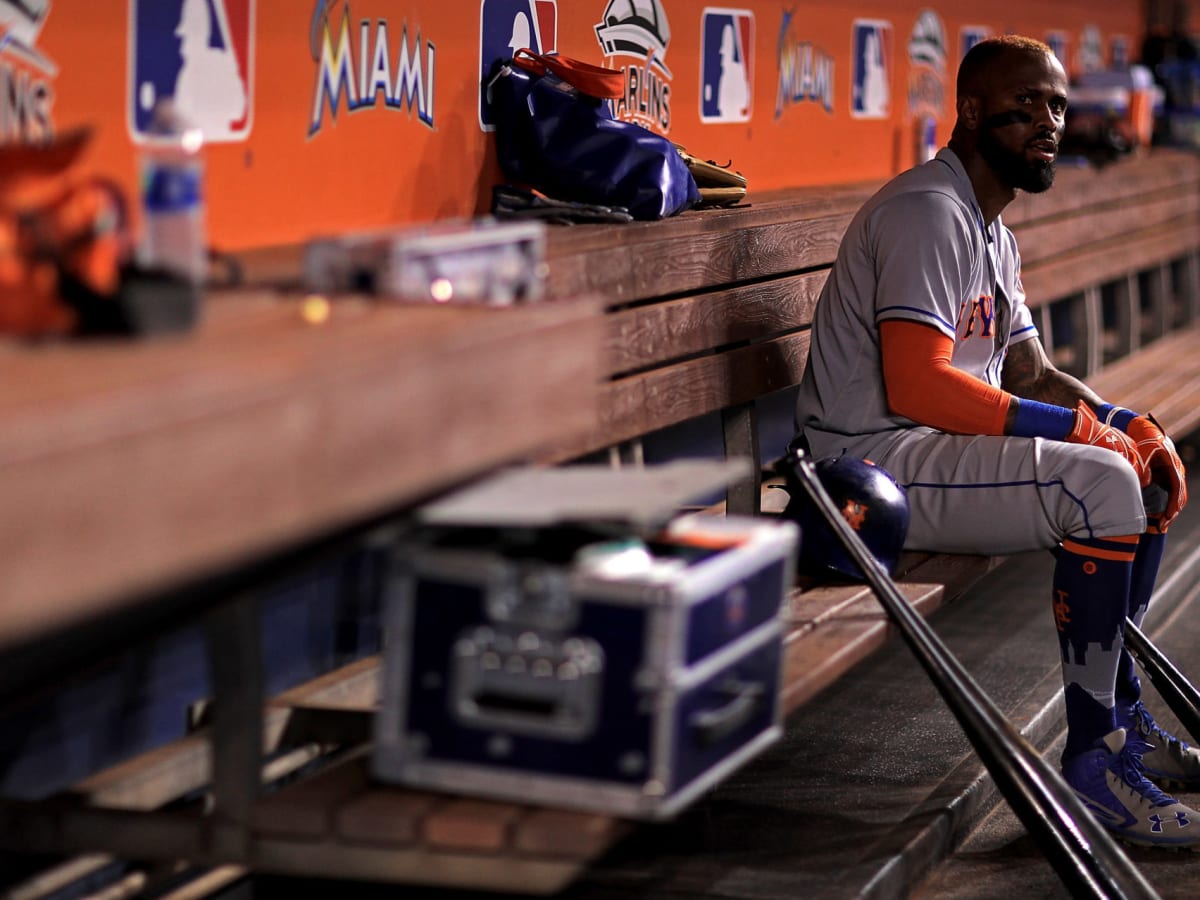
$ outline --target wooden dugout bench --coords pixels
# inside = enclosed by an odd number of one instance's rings
[[[549,404],[524,442],[389,495],[399,505],[518,457],[547,464],[583,459],[630,466],[676,455],[726,453],[771,462],[790,435],[791,393],[803,369],[813,308],[847,222],[878,183],[752,194],[740,208],[691,212],[664,222],[554,229],[550,235],[547,310],[562,309],[560,327],[591,333],[596,370],[549,368],[530,346],[521,359],[555,389],[528,401]],[[552,894],[635,826],[602,816],[463,799],[372,785],[366,777],[362,726],[378,699],[378,659],[370,658],[265,701],[252,682],[236,688],[237,666],[226,674],[226,707],[236,714],[179,743],[95,776],[57,803],[7,804],[0,812],[0,839],[11,846],[189,859],[215,867],[209,878],[234,878],[247,869]],[[1200,425],[1200,360],[1193,351],[1200,315],[1200,158],[1183,152],[1157,151],[1101,170],[1063,168],[1051,193],[1018,199],[1003,217],[1020,239],[1025,287],[1045,340],[1059,366],[1087,378],[1108,400],[1155,413],[1175,435]],[[890,625],[867,589],[850,585],[802,583],[789,596],[784,702],[793,711],[888,639]],[[908,554],[902,564],[902,589],[925,615],[963,591],[997,561],[980,557]],[[283,301],[228,298],[212,304],[231,304],[204,327],[237,342],[248,315],[270,321]],[[777,512],[782,504],[768,471],[732,488],[722,508],[744,513]],[[217,813],[168,808],[177,797],[207,790]],[[591,378],[591,400],[564,388],[570,378]],[[602,298],[599,308],[567,316],[582,295]],[[282,543],[321,517],[308,509]],[[278,403],[311,382],[297,381],[279,386]],[[430,434],[461,448],[457,435],[427,426]],[[587,352],[586,344],[560,344],[561,357]],[[261,736],[268,763],[248,741],[246,732]],[[236,632],[239,606],[219,612]],[[333,748],[342,753],[335,765],[314,765]],[[346,337],[343,361],[364,337]],[[254,539],[238,533],[227,552]],[[377,310],[359,310],[366,323]]]

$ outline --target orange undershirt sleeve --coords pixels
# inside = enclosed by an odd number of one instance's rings
[[[950,433],[1002,435],[1012,395],[952,366],[953,340],[933,327],[908,320],[887,320],[879,324],[883,373],[889,410],[919,423]]]

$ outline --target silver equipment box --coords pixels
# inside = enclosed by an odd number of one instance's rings
[[[722,486],[745,469],[738,464],[690,461],[632,471],[584,466],[513,471],[437,502],[419,513],[423,528],[400,547],[388,589],[382,707],[377,719],[372,771],[381,780],[469,794],[646,818],[670,817],[779,738],[783,600],[793,578],[797,528],[786,521],[675,512],[686,502]]]

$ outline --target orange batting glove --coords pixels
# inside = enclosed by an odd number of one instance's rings
[[[1126,459],[1138,475],[1141,486],[1145,487],[1150,483],[1151,477],[1150,471],[1139,452],[1132,438],[1116,428],[1101,423],[1092,408],[1080,400],[1075,410],[1075,421],[1072,430],[1065,438],[1066,442],[1104,447],[1117,453]]]
[[[1170,524],[1179,514],[1187,503],[1186,472],[1172,440],[1163,431],[1154,420],[1146,416],[1137,416],[1130,421],[1126,428],[1126,433],[1133,441],[1137,451],[1152,479],[1168,491],[1168,501],[1161,517],[1160,531],[1165,532]]]

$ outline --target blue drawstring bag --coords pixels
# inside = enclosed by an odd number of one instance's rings
[[[615,119],[604,98],[616,98],[625,90],[621,71],[597,67],[559,55],[542,55],[523,48],[510,61],[499,65],[489,83],[499,165],[508,178],[529,185],[558,200],[626,208],[635,219],[652,220],[672,216],[699,203],[700,194],[695,181],[674,144],[640,125]]]

